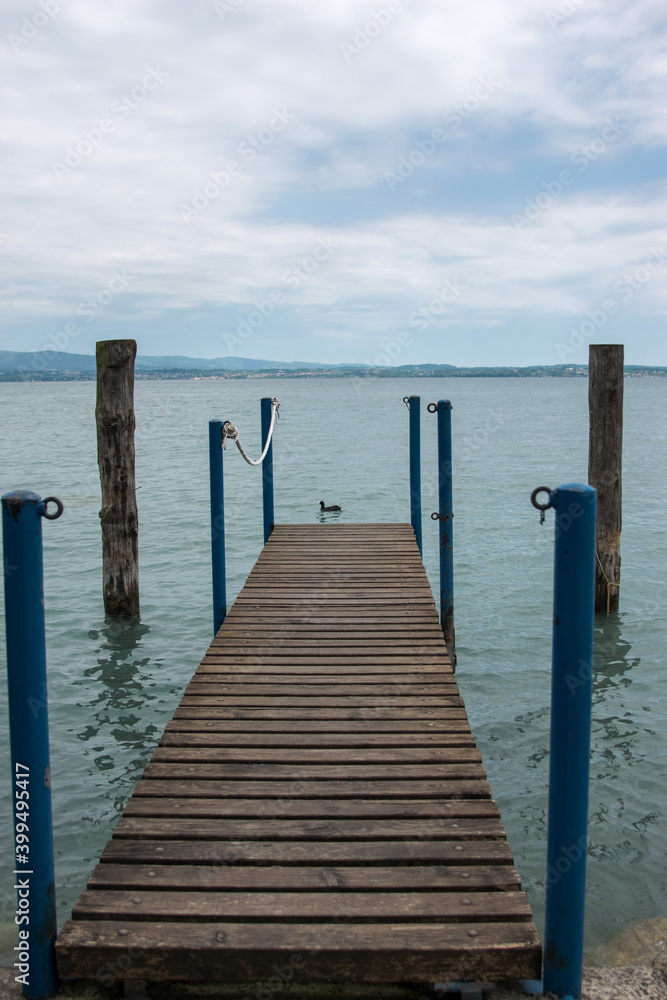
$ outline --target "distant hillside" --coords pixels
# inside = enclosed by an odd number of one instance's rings
[[[20,352],[0,351],[0,371],[20,371],[37,373],[47,371],[74,372],[95,371],[95,357],[81,354],[71,354],[54,350],[39,352]]]
[[[355,364],[330,365],[306,362],[282,362],[229,356],[210,359],[193,358],[182,356],[146,356],[138,355],[135,365],[136,370],[144,369],[154,371],[180,370],[185,371],[253,371],[270,369],[275,370],[313,370],[337,368],[365,368],[365,365]],[[58,351],[26,352],[0,351],[0,371],[51,372],[95,372],[95,357],[91,355],[75,354]]]
[[[305,362],[282,362],[234,357],[200,359],[181,356],[138,356],[136,364],[136,375],[138,379],[255,378],[369,377],[380,378],[417,377],[510,377],[515,378],[538,377],[588,377],[588,365],[568,365],[509,367],[459,367],[446,364],[425,363],[420,365],[378,366],[346,363],[329,365]],[[95,378],[95,356],[55,351],[21,352],[0,351],[0,381],[90,380]],[[667,376],[667,367],[643,366],[626,366],[625,373],[629,376]]]
[[[210,370],[225,371],[252,371],[268,369],[275,370],[313,370],[337,368],[364,368],[368,366],[357,364],[346,364],[328,365],[319,363],[301,362],[283,362],[253,359],[230,356],[207,359],[203,359],[178,356],[146,356],[138,355],[135,367],[154,370],[163,370],[172,369],[205,371]]]

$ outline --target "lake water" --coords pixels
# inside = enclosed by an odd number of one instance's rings
[[[543,528],[528,499],[533,487],[587,479],[587,381],[583,379],[337,379],[138,381],[136,392],[142,622],[125,628],[105,620],[101,598],[101,554],[93,383],[0,383],[3,434],[0,491],[24,488],[63,499],[64,517],[44,525],[47,646],[58,920],[61,927],[212,635],[208,512],[208,419],[233,419],[252,458],[260,454],[259,398],[276,395],[282,404],[274,449],[277,522],[318,522],[320,499],[343,506],[342,520],[353,522],[408,521],[408,420],[402,397],[422,395],[424,557],[431,585],[437,588],[436,465],[436,425],[424,404],[445,397],[453,401],[457,677],[521,875],[542,931],[545,872],[553,535],[552,513]],[[596,623],[586,938],[589,949],[602,944],[633,922],[667,915],[665,617],[667,598],[667,379],[626,379],[622,611]],[[229,599],[235,598],[262,546],[261,474],[230,448],[225,459]],[[10,964],[14,908],[6,679],[2,669],[0,828],[0,961]]]

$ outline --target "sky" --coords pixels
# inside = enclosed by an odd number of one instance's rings
[[[3,210],[0,219],[2,294],[0,349],[93,353],[96,340],[135,337],[141,355],[227,356],[325,363],[507,365],[586,363],[589,343],[625,343],[627,364],[667,365],[667,99],[667,7],[658,0],[269,0],[3,0],[1,18]]]

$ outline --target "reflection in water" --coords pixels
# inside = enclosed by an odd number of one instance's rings
[[[622,766],[636,762],[644,755],[637,747],[637,736],[642,724],[636,713],[625,707],[632,704],[629,690],[633,682],[632,670],[640,665],[640,658],[631,656],[631,645],[622,635],[622,620],[619,613],[611,613],[607,616],[596,616],[593,665],[592,732],[591,779],[616,778]]]
[[[662,794],[664,747],[658,722],[651,729],[652,713],[661,717],[661,707],[653,699],[640,658],[635,655],[624,631],[623,612],[596,617],[595,634],[590,770],[587,899],[586,924],[587,947],[600,946],[632,920],[662,915],[658,888],[664,883],[662,864],[664,855]],[[543,687],[545,702],[516,716],[511,741],[512,752],[522,755],[534,779],[516,783],[508,797],[507,810],[501,802],[503,816],[512,833],[517,862],[539,926],[543,925],[546,836],[546,785],[548,781],[548,762],[550,715],[547,690]],[[499,765],[499,773],[508,765],[509,747]]]
[[[665,820],[658,802],[657,773],[652,765],[663,753],[655,733],[645,725],[649,719],[640,657],[632,655],[632,646],[623,633],[623,613],[596,616],[595,634],[589,801],[588,896],[596,899],[598,905],[587,914],[587,940],[590,948],[608,941],[610,927],[620,931],[628,921],[652,912],[659,915],[653,904],[653,875],[659,881],[663,851],[660,829]],[[638,877],[638,863],[643,873]]]
[[[89,631],[72,666],[72,690],[67,700],[71,713],[69,725],[64,725],[63,752],[70,756],[71,768],[61,771],[58,787],[61,804],[54,810],[54,832],[58,889],[58,907],[63,920],[69,918],[69,909],[83,887],[81,875],[92,870],[161,732],[178,691],[169,678],[162,675],[162,659],[145,655],[149,626],[106,617],[102,626]],[[150,641],[155,644],[155,634]]]
[[[333,511],[329,512],[319,511],[317,514],[317,520],[321,523],[331,523],[336,521],[342,517],[342,511]]]
[[[641,663],[639,657],[630,657],[631,645],[621,634],[622,620],[620,612],[612,612],[605,616],[597,615],[595,620],[594,651],[593,705],[603,700],[605,691],[619,683],[629,686],[633,679],[625,674]]]
[[[150,631],[149,626],[136,622],[124,622],[107,617],[99,630],[89,630],[88,637],[98,644],[95,652],[98,663],[84,671],[84,677],[93,679],[97,682],[92,688],[94,694],[89,704],[87,724],[76,735],[86,745],[85,756],[91,756],[96,769],[105,773],[104,787],[113,794],[115,812],[122,811],[129,787],[136,780],[145,763],[148,747],[152,746],[159,734],[156,726],[149,720],[153,715],[145,711],[146,704],[157,697],[150,689],[157,686],[147,669],[151,659],[139,655],[143,637]]]

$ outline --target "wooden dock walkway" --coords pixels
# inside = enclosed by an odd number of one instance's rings
[[[541,977],[541,947],[447,655],[432,595],[410,525],[277,525],[223,625],[200,664],[55,946],[60,977],[88,979],[108,962],[127,980],[265,981],[287,968],[295,982],[428,982]]]

